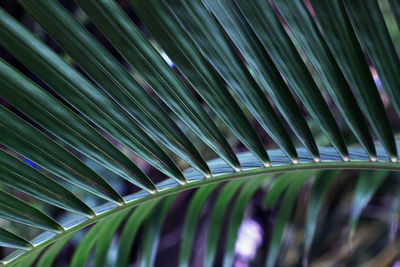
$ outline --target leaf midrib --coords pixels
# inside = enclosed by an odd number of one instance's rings
[[[271,167],[262,167],[250,169],[235,173],[227,173],[216,175],[212,178],[206,179],[198,179],[191,181],[184,185],[174,185],[173,187],[161,190],[155,194],[147,194],[147,196],[134,198],[136,196],[144,195],[142,191],[125,197],[134,200],[126,201],[126,204],[122,205],[98,214],[94,217],[92,217],[83,222],[75,224],[69,222],[70,227],[66,227],[65,231],[36,245],[30,250],[21,254],[21,251],[17,251],[1,261],[0,264],[10,266],[28,257],[33,253],[47,246],[80,230],[85,227],[128,209],[132,208],[169,195],[179,193],[183,191],[215,183],[220,183],[237,179],[254,178],[271,174],[286,172],[293,172],[307,170],[338,169],[370,169],[377,170],[400,171],[400,163],[381,161],[374,162],[368,161],[324,161],[318,163],[314,162],[310,163],[275,165]],[[82,218],[79,218],[74,221],[81,221]]]

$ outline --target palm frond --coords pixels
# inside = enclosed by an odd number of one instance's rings
[[[265,191],[265,197],[263,203],[264,208],[274,209],[277,202],[281,200],[278,206],[277,221],[274,225],[268,251],[266,266],[273,266],[279,254],[287,224],[292,223],[291,218],[292,211],[296,205],[299,191],[307,181],[313,184],[308,207],[305,234],[308,245],[304,248],[304,261],[308,258],[318,218],[321,203],[324,199],[323,195],[332,181],[339,173],[326,171],[317,173],[305,172],[289,175],[274,176],[270,175],[258,177],[250,180],[244,179],[228,182],[221,186],[214,184],[201,187],[193,195],[184,218],[180,247],[179,266],[189,266],[192,251],[196,250],[194,239],[201,212],[212,200],[212,195],[216,195],[218,200],[212,210],[208,224],[206,250],[203,257],[206,266],[211,266],[215,260],[216,242],[226,242],[226,249],[223,261],[223,266],[231,266],[233,262],[236,241],[240,226],[243,220],[248,202],[252,199],[255,192]],[[71,261],[71,266],[86,266],[90,255],[94,251],[94,261],[96,266],[103,265],[113,242],[118,228],[124,229],[117,239],[119,244],[117,261],[111,265],[120,266],[126,266],[134,242],[139,242],[141,266],[153,266],[163,223],[167,212],[176,197],[172,196],[159,201],[152,201],[135,208],[132,213],[128,210],[112,215],[98,223],[87,232],[77,248]],[[387,177],[388,172],[365,172],[359,176],[352,204],[352,214],[348,219],[348,225],[352,227],[371,197],[373,191],[378,190],[378,185],[372,189],[364,185],[370,182],[369,175],[375,176],[380,182]],[[67,236],[60,239],[41,256],[39,262],[46,262],[50,266],[57,252],[70,240],[72,236]],[[222,222],[229,215],[228,225],[226,230],[227,238],[219,241]],[[372,193],[362,194],[361,184]],[[233,207],[229,214],[225,213],[230,202]],[[142,227],[142,239],[138,238],[136,233]],[[321,191],[321,187],[325,187],[325,191]],[[347,236],[352,237],[349,231]],[[236,195],[235,199],[231,198]]]
[[[262,202],[263,209],[279,208],[264,261],[267,266],[273,266],[279,259],[286,230],[296,206],[296,200],[305,184],[312,184],[306,219],[303,263],[308,263],[324,196],[336,179],[337,172],[312,172],[324,169],[366,169],[399,171],[398,148],[392,127],[397,125],[397,117],[387,115],[392,109],[400,116],[399,79],[397,75],[400,64],[396,49],[376,0],[332,1],[311,0],[308,6],[302,1],[222,0],[141,0],[129,1],[143,25],[137,25],[115,0],[76,0],[77,5],[98,28],[113,48],[106,47],[71,13],[57,0],[17,0],[23,7],[58,44],[70,61],[53,50],[7,12],[0,8],[0,45],[28,69],[16,68],[4,58],[0,59],[0,186],[0,217],[26,229],[37,228],[45,231],[32,240],[5,227],[0,228],[0,246],[19,249],[1,261],[5,265],[28,266],[36,262],[40,266],[50,266],[75,232],[95,223],[84,236],[72,259],[71,266],[85,266],[95,246],[94,264],[99,266],[107,261],[108,250],[115,249],[113,238],[118,237],[117,259],[112,263],[124,267],[130,262],[130,254],[141,228],[143,242],[139,266],[153,266],[164,223],[180,192],[199,187],[191,199],[183,223],[183,235],[178,262],[179,266],[189,266],[196,232],[205,205],[215,196],[210,216],[204,259],[205,266],[213,266],[225,216],[230,217],[222,266],[232,266],[238,232],[249,203],[257,192],[267,192]],[[361,173],[356,186],[349,233],[353,233],[364,208],[390,175],[386,172]],[[30,196],[62,211],[62,217],[50,216],[48,210],[29,205]],[[385,91],[377,88],[367,58],[376,71]],[[349,146],[344,135],[348,127],[358,143]],[[148,173],[136,156],[159,171],[153,176]],[[399,3],[389,0],[395,19],[399,22]],[[398,215],[393,209],[386,218],[393,226]],[[330,141],[327,146],[319,145],[318,132]],[[123,189],[115,187],[112,176],[123,182]],[[105,172],[95,171],[89,162],[101,165]],[[243,144],[240,154],[231,140]],[[162,53],[166,53],[174,66],[164,60]],[[89,203],[85,197],[96,198],[96,204]],[[385,104],[380,95],[387,94],[389,100]],[[268,149],[273,142],[280,149]],[[399,200],[392,205],[398,208]]]

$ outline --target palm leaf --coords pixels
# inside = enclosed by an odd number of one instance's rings
[[[32,245],[27,241],[17,235],[14,234],[6,230],[1,228],[0,231],[0,242],[2,246],[7,247],[20,249],[24,249],[24,250],[32,248]]]
[[[157,145],[138,125],[135,121],[121,111],[121,109],[101,92],[97,90],[92,84],[50,49],[4,11],[0,10],[2,27],[1,29],[2,43],[8,50],[11,53],[38,75],[41,79],[54,89],[58,94],[91,121],[96,124],[126,147],[157,168],[174,178],[184,179],[180,171],[164,151],[160,149]]]
[[[164,226],[181,192],[200,187],[190,199],[183,221],[183,233],[177,265],[188,266],[192,263],[196,232],[209,202],[213,205],[207,226],[204,265],[211,266],[219,260],[225,267],[233,264],[240,226],[246,215],[248,205],[260,192],[265,195],[260,205],[266,210],[277,210],[276,222],[260,261],[272,267],[284,252],[285,236],[294,216],[297,199],[311,181],[312,186],[306,219],[304,264],[313,259],[312,244],[317,235],[317,222],[325,195],[341,177],[335,172],[313,172],[325,169],[345,169],[399,171],[398,148],[394,134],[396,119],[389,115],[392,107],[400,116],[399,80],[397,74],[399,59],[376,0],[360,1],[311,1],[316,17],[302,1],[274,0],[272,4],[264,0],[238,1],[163,0],[129,1],[144,25],[137,25],[115,0],[90,1],[76,0],[77,4],[111,44],[107,47],[88,31],[78,17],[69,12],[58,0],[17,0],[23,7],[59,45],[66,55],[59,55],[4,10],[0,8],[0,45],[30,70],[14,66],[3,57],[0,61],[0,155],[0,216],[13,224],[15,229],[0,228],[0,246],[19,249],[2,260],[3,265],[30,266],[37,260],[39,266],[49,266],[78,231],[93,225],[84,235],[72,258],[71,266],[84,266],[92,261],[97,266],[107,263],[118,266],[129,265],[133,246],[141,239],[139,265],[154,266]],[[384,183],[396,183],[387,172],[364,172],[359,177],[350,218],[353,233],[367,203]],[[385,106],[371,74],[365,55],[370,59],[380,78],[389,99]],[[63,208],[62,217],[49,216],[46,208],[29,205],[30,197],[40,200],[51,210],[55,207]],[[15,230],[21,228],[31,232],[31,228],[43,229],[32,241]],[[151,176],[133,154],[162,172]],[[359,143],[350,146],[344,137],[348,128]],[[389,0],[395,19],[399,20],[399,3]],[[217,260],[218,243],[223,243],[224,256]],[[166,54],[177,67],[171,68],[162,56]],[[394,223],[396,211],[390,211],[386,219]],[[329,140],[324,146],[319,142],[320,132]],[[269,137],[279,147],[271,149],[268,143]],[[89,166],[93,161],[102,166],[97,170]],[[220,227],[226,217],[229,223],[226,230]],[[374,142],[370,126],[380,143]],[[242,144],[249,151],[235,150]],[[366,179],[369,173],[374,177],[372,183]],[[112,250],[117,258],[108,257]],[[223,232],[227,240],[219,238]],[[158,43],[149,38],[149,32]],[[29,160],[31,167],[22,160]]]
[[[393,147],[394,140],[391,128],[378,92],[371,74],[366,63],[364,55],[351,24],[349,17],[345,14],[345,9],[342,2],[315,1],[314,7],[329,42],[332,50],[341,66],[343,72],[347,77],[350,84],[353,88],[362,109],[383,145],[390,155],[392,154],[397,155],[397,151]]]

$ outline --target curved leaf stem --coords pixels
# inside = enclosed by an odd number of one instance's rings
[[[83,228],[100,221],[110,216],[142,204],[170,195],[209,184],[218,183],[243,178],[254,178],[270,174],[308,170],[339,169],[368,169],[394,171],[400,171],[400,163],[393,162],[379,161],[374,162],[368,161],[324,161],[320,162],[306,163],[286,165],[277,165],[269,167],[263,167],[245,170],[240,172],[215,175],[214,177],[206,179],[201,179],[190,181],[186,184],[182,185],[178,185],[172,188],[161,190],[154,194],[149,195],[129,201],[122,205],[106,211],[75,225],[56,235],[36,245],[30,251],[17,251],[1,261],[0,266],[11,266],[26,258],[31,254],[36,252],[55,242],[72,234]]]

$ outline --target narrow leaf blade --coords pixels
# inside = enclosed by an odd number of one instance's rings
[[[194,239],[199,218],[201,214],[202,209],[209,197],[214,191],[216,188],[217,184],[213,184],[208,186],[202,187],[198,189],[192,198],[187,210],[187,214],[185,216],[182,233],[182,240],[180,245],[179,262],[179,267],[185,267],[189,266],[191,252],[194,247]]]
[[[167,63],[118,5],[112,1],[80,0],[76,0],[79,5],[102,31],[112,43],[117,50],[121,53],[146,83],[148,83],[152,88],[175,113],[210,147],[223,159],[227,161],[233,168],[239,168],[239,163],[232,149],[220,131],[193,95]]]
[[[302,173],[297,175],[299,177],[293,177],[293,180],[286,191],[279,209],[278,215],[272,234],[271,240],[270,240],[268,253],[266,261],[266,266],[270,267],[274,266],[275,263],[278,256],[284,233],[287,224],[290,218],[291,213],[295,205],[295,201],[298,196],[298,193],[304,183],[309,177],[309,173]]]
[[[313,137],[304,117],[301,112],[293,96],[286,85],[284,80],[250,26],[243,17],[233,0],[225,1],[206,0],[206,4],[218,20],[244,57],[246,61],[255,72],[255,77],[258,78],[263,87],[269,94],[272,98],[284,117],[298,137],[313,156],[315,158],[319,158],[319,153]]]
[[[117,62],[109,52],[97,42],[91,34],[69,13],[56,1],[46,0],[41,0],[34,3],[30,1],[20,0],[20,2],[44,28],[65,50],[97,83],[101,87],[103,91],[122,107],[125,111],[133,117],[150,133],[156,137],[161,141],[170,149],[205,175],[211,175],[207,165],[193,145],[169,116],[141,86],[136,81],[121,64]]]
[[[0,191],[0,217],[29,226],[50,231],[56,232],[60,232],[64,231],[63,227],[51,218],[32,206],[21,200],[3,191]]]
[[[39,166],[60,177],[84,189],[108,200],[119,203],[123,201],[120,195],[105,181],[96,173],[81,161],[44,134],[2,106],[0,106],[0,142],[33,162]]]
[[[16,249],[29,250],[33,247],[30,243],[21,237],[6,230],[2,228],[0,228],[0,246],[5,247],[14,248]]]
[[[392,131],[382,102],[369,69],[358,41],[344,7],[342,1],[325,1],[311,0],[312,5],[327,39],[330,47],[341,69],[349,83],[352,87],[362,110],[378,137],[390,156],[397,158],[397,152]]]
[[[348,151],[338,126],[325,101],[322,95],[289,37],[267,1],[261,0],[252,0],[248,1],[236,1],[245,18],[251,26],[257,36],[268,52],[272,60],[286,79],[288,83],[294,90],[332,144],[344,158],[348,156]]]
[[[274,2],[280,13],[288,24],[291,31],[299,42],[321,78],[325,86],[335,102],[344,118],[362,146],[365,148],[370,157],[376,157],[376,153],[374,143],[366,122],[353,94],[333,56],[316,25],[313,19],[307,10],[303,1],[280,1],[275,0]]]
[[[173,178],[184,181],[184,177],[175,164],[165,152],[143,131],[139,125],[120,108],[72,67],[68,64],[7,13],[0,9],[0,43],[21,62],[29,68],[62,97],[82,114],[113,137],[118,141],[140,157]]]
[[[39,267],[46,267],[53,266],[53,263],[55,259],[59,253],[72,237],[72,235],[69,236],[58,241],[49,247],[46,251],[40,258],[36,266]]]
[[[386,91],[398,115],[400,115],[400,81],[397,76],[400,66],[400,62],[393,43],[381,12],[377,1],[375,0],[361,1],[357,0],[355,1],[345,2],[345,7],[359,38],[361,45],[366,51],[373,64]]]
[[[205,267],[212,267],[214,262],[215,256],[217,251],[219,235],[222,228],[224,216],[229,205],[232,199],[236,193],[245,181],[244,179],[237,181],[232,181],[228,183],[224,186],[219,194],[211,213],[209,222],[207,239],[205,259]]]
[[[128,266],[129,257],[131,254],[132,245],[139,229],[142,224],[149,215],[151,215],[158,202],[159,201],[154,201],[150,203],[143,205],[135,209],[127,221],[121,234],[121,238],[119,242],[118,255],[116,265],[119,266]]]
[[[128,158],[109,141],[75,113],[69,109],[43,89],[35,84],[12,67],[3,61],[0,61],[0,72],[1,84],[5,90],[0,90],[0,96],[4,97],[7,101],[38,123],[68,144],[85,155],[101,164],[108,169],[132,183],[144,189],[151,191],[157,190],[151,180],[143,173],[139,167]]]
[[[258,178],[248,181],[243,187],[233,205],[233,208],[230,217],[227,236],[225,253],[223,261],[223,266],[228,267],[232,266],[233,261],[234,257],[234,253],[235,245],[239,228],[243,219],[245,211],[253,195],[268,176],[262,178]]]
[[[173,195],[168,197],[163,201],[159,203],[160,207],[160,210],[154,211],[144,230],[144,238],[142,250],[142,255],[139,266],[144,267],[149,267],[147,266],[153,267],[155,263],[156,254],[160,239],[162,228],[170,207],[175,199],[176,195]]]
[[[257,120],[280,147],[293,159],[297,159],[297,153],[288,134],[263,93],[235,52],[224,37],[217,24],[200,1],[196,2],[178,1],[166,1],[161,4],[157,1],[135,1],[134,5],[140,10],[146,8],[158,16],[174,16],[182,27],[197,45],[201,52],[221,75],[236,94]],[[265,153],[259,158],[263,163],[268,165],[268,160]]]
[[[107,259],[107,253],[111,245],[115,233],[129,212],[129,210],[126,210],[117,215],[109,220],[106,225],[102,227],[102,229],[98,231],[97,236],[98,234],[98,239],[95,253],[94,258],[94,266],[100,266],[105,264]]]
[[[375,193],[388,175],[388,172],[362,172],[359,176],[357,182],[356,187],[353,198],[352,203],[350,218],[350,225],[349,230],[350,238],[354,234],[359,218],[363,210],[367,205]]]
[[[327,191],[328,191],[334,179],[338,175],[338,171],[325,171],[317,174],[313,182],[309,202],[307,207],[307,211],[305,227],[305,234],[304,249],[303,262],[307,264],[304,265],[307,266],[309,253],[311,248],[312,243],[316,229],[318,217],[319,212],[323,206],[323,200]]]
[[[141,7],[137,9],[138,15],[142,17],[142,20],[163,49],[174,64],[196,90],[199,95],[203,98],[214,111],[226,124],[244,145],[246,145],[254,155],[263,155],[264,153],[262,144],[253,129],[250,123],[235,100],[221,81],[212,69],[209,64],[197,48],[195,44],[179,25],[179,23],[170,16],[148,16],[152,12],[146,8]],[[134,1],[134,5],[140,5]]]
[[[48,203],[85,216],[93,216],[94,212],[83,202],[68,190],[58,183],[21,161],[5,152],[4,150],[0,149],[0,181],[9,186],[19,190]]]

